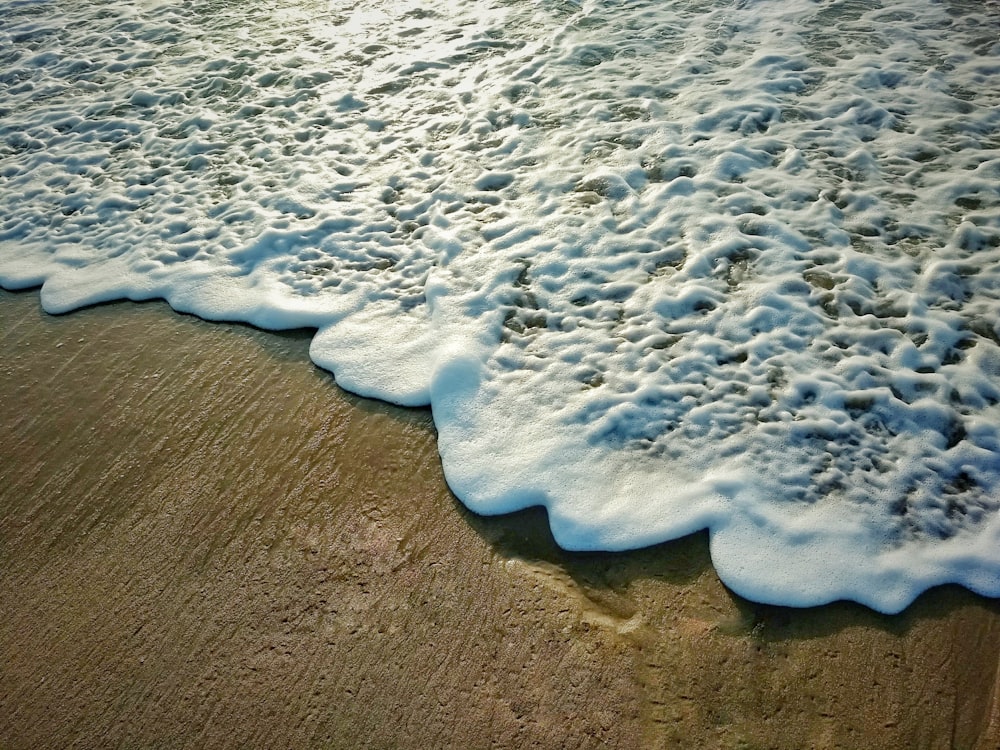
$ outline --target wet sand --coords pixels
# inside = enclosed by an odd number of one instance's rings
[[[60,317],[44,316],[35,293],[0,293],[0,406],[0,747],[655,748],[995,748],[1000,746],[1000,604],[952,586],[928,592],[901,616],[884,617],[851,603],[800,611],[752,604],[729,593],[713,574],[704,534],[629,554],[567,554],[554,546],[541,511],[485,519],[466,512],[443,483],[429,411],[399,409],[346,394],[308,361],[308,332],[277,334],[179,316],[161,303],[107,305]]]

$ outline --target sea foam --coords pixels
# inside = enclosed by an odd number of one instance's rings
[[[43,308],[56,314],[107,300],[165,298],[177,310],[271,328],[316,327],[310,356],[349,390],[406,405],[431,404],[448,483],[468,507],[486,514],[544,505],[557,541],[566,548],[623,550],[709,528],[716,570],[731,588],[750,599],[801,606],[845,598],[895,612],[928,587],[951,581],[991,596],[1000,595],[1000,13],[996,2],[750,0],[326,2],[2,2],[0,7],[0,280],[7,289],[40,286]]]

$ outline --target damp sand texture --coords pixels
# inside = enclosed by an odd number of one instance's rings
[[[957,588],[933,589],[896,617],[882,616],[850,603],[803,610],[754,605],[726,591],[713,571],[704,534],[634,553],[570,554],[557,548],[540,511],[486,519],[469,514],[446,490],[427,411],[400,409],[345,394],[307,360],[308,340],[178,316],[160,303],[107,305],[59,318],[42,314],[35,293],[0,293],[0,345],[5,354],[0,389],[0,612],[0,746],[13,750],[44,747],[586,748],[590,747],[995,748],[1000,741],[997,682],[1000,659],[1000,606]]]

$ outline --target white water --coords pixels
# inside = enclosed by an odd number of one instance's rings
[[[575,549],[624,549],[710,528],[716,569],[730,587],[751,599],[799,606],[846,598],[895,612],[929,586],[950,581],[1000,596],[1000,6],[995,2],[752,0],[348,2],[0,2],[0,280],[7,289],[40,285],[44,309],[59,313],[104,300],[164,297],[178,310],[272,328],[315,326],[312,357],[350,390],[404,404],[432,404],[448,483],[470,508],[488,514],[544,503],[559,544]]]

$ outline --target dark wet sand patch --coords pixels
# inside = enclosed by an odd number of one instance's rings
[[[802,611],[751,604],[728,593],[713,573],[704,534],[628,554],[568,554],[555,547],[540,510],[494,519],[472,516],[449,494],[441,473],[429,411],[397,408],[345,394],[308,361],[306,333],[276,334],[176,315],[162,303],[105,305],[58,318],[41,313],[36,292],[0,295],[0,406],[0,747],[202,747],[473,748],[499,747],[994,748],[1000,744],[1000,605],[951,586],[927,593],[900,617],[884,617],[849,603]]]

